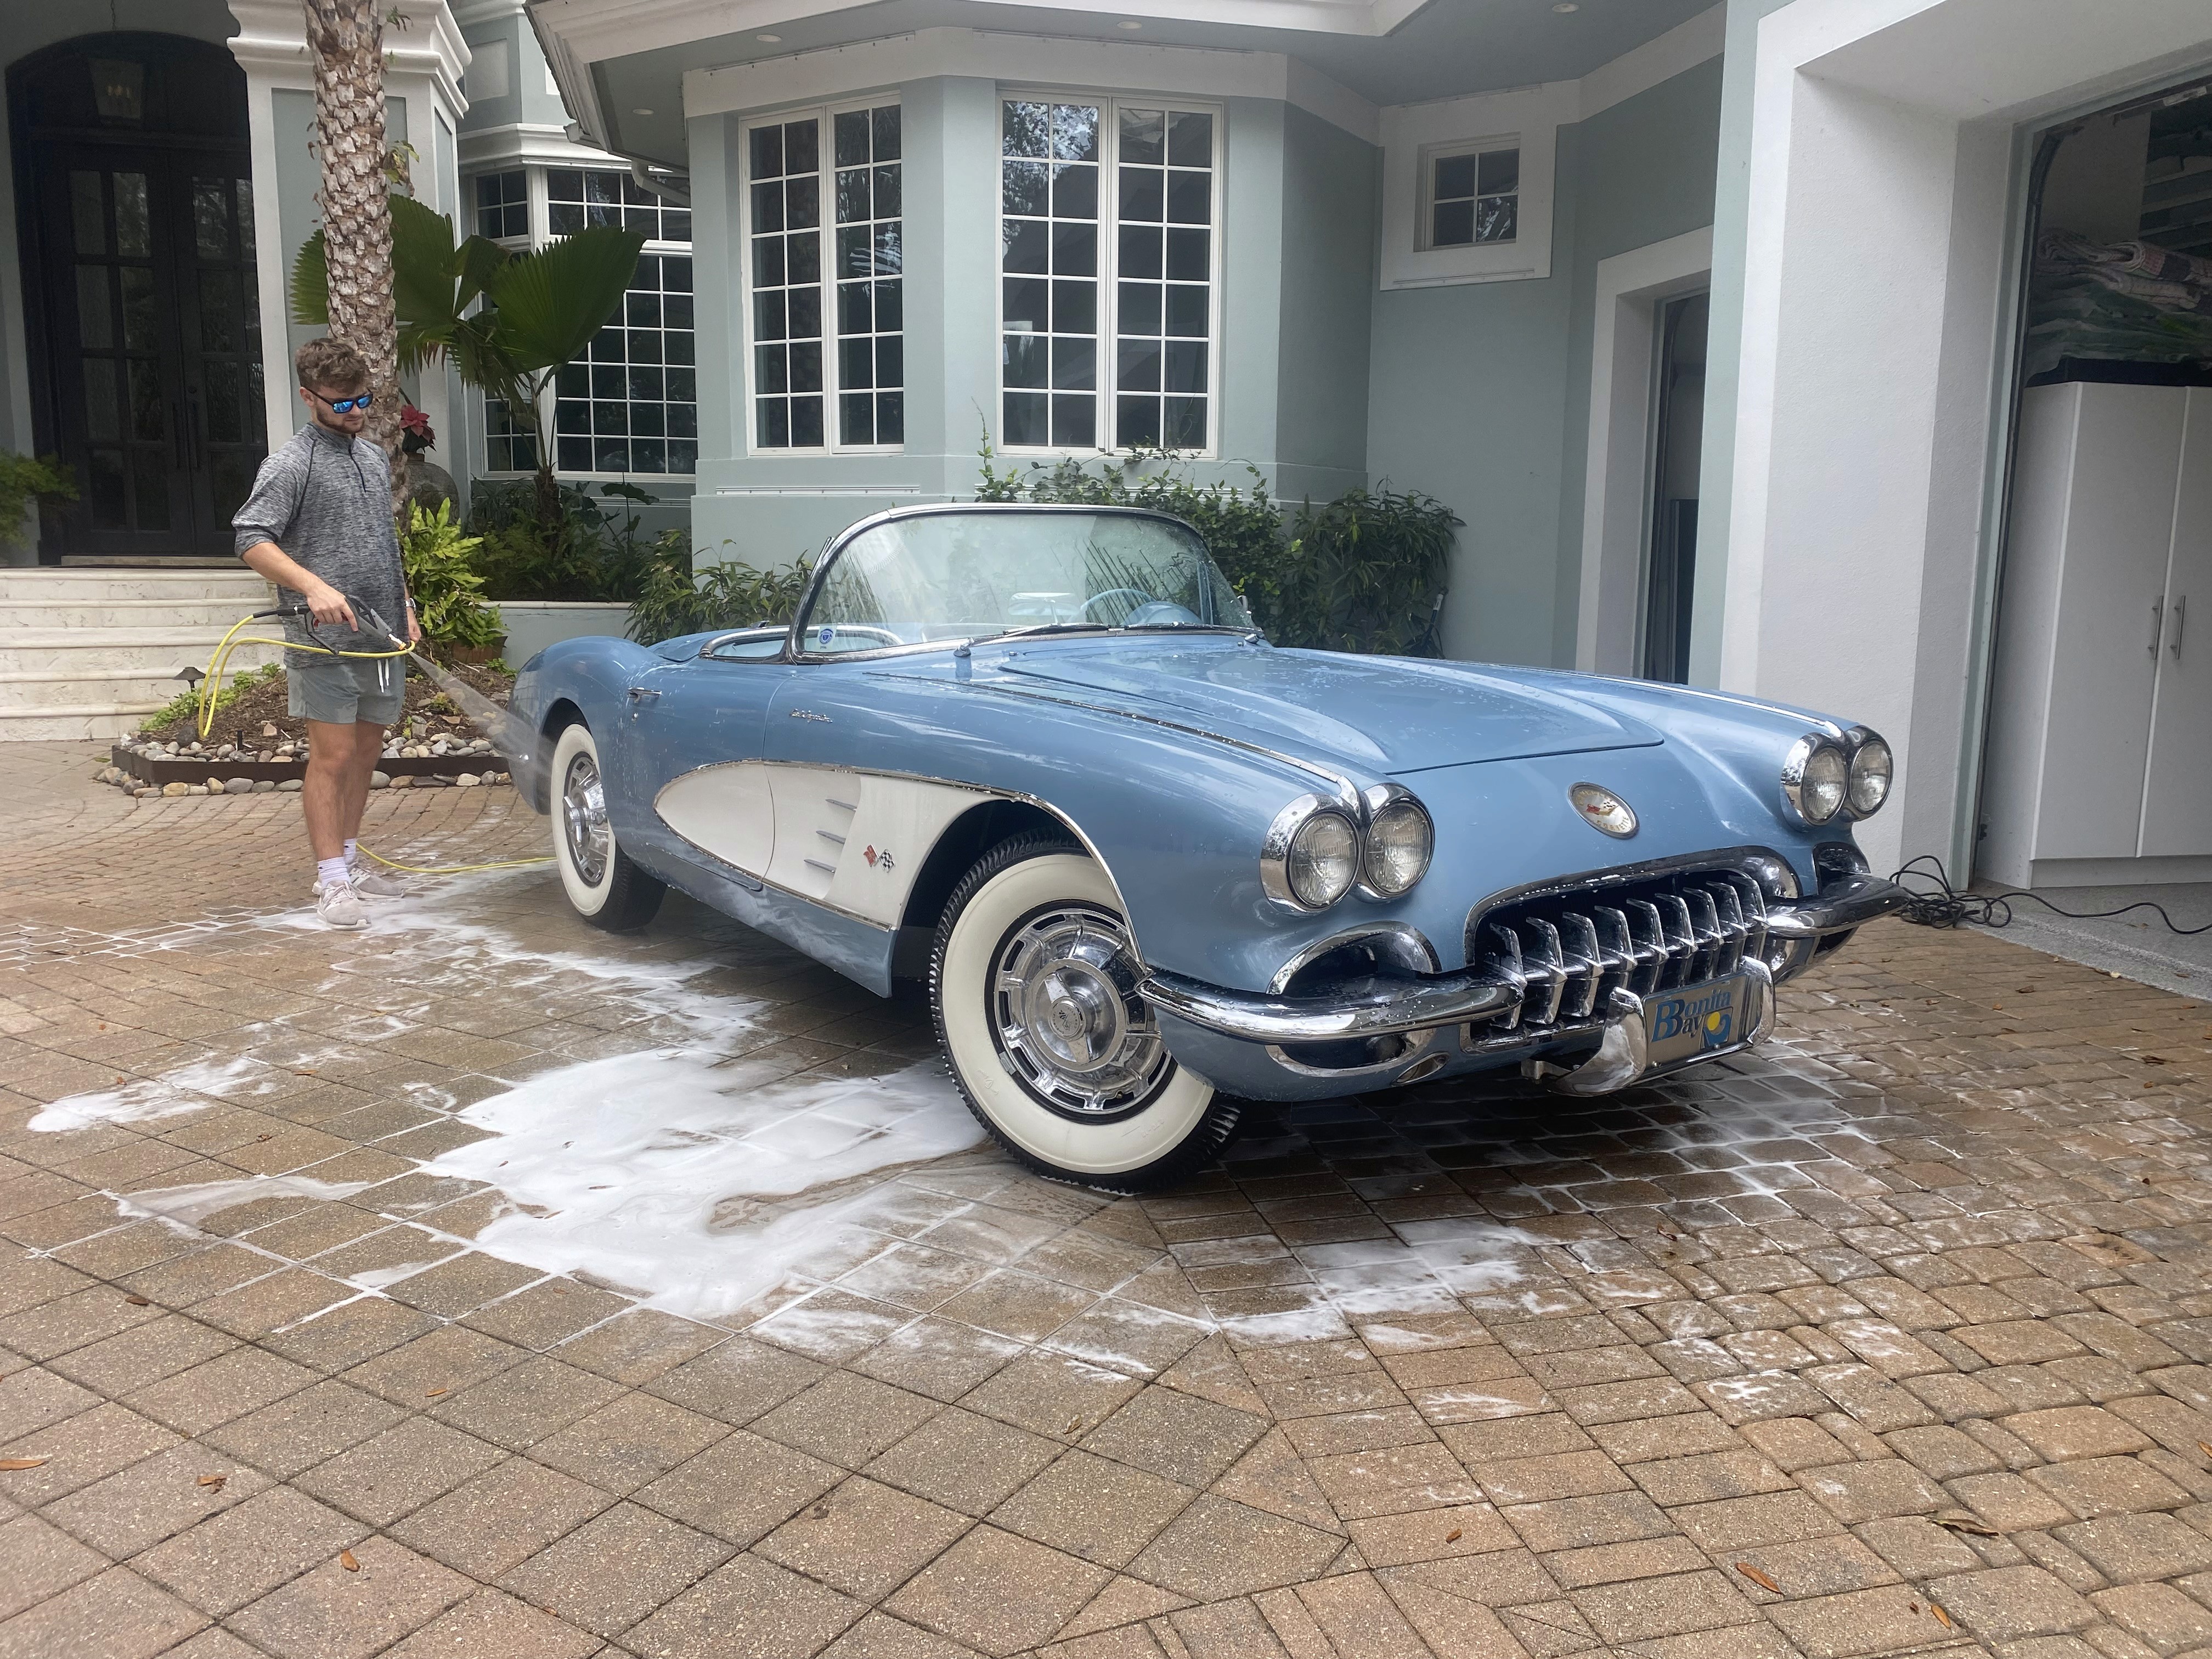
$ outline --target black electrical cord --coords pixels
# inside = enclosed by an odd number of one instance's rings
[[[2114,909],[2087,912],[2069,911],[2035,893],[2015,890],[1985,895],[1962,891],[1953,887],[1941,859],[1929,854],[1911,860],[1890,878],[1901,887],[1913,881],[1934,884],[1928,891],[1909,888],[1911,901],[1894,914],[1907,923],[1951,929],[1967,923],[2002,929],[2013,921],[2012,901],[2027,900],[2069,919],[2105,919],[2145,908],[2155,911],[2170,933],[2185,937],[2212,932],[2212,922],[2196,927],[2180,927],[2159,903],[2142,900]],[[1932,865],[1932,870],[1916,867]]]

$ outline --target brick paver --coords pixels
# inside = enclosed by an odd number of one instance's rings
[[[423,1166],[498,1133],[476,1109],[522,1081],[581,1078],[612,1117],[659,1109],[644,1067],[681,1062],[738,1091],[900,1074],[930,1051],[920,1007],[878,1002],[781,948],[679,902],[641,939],[611,941],[573,921],[542,870],[460,878],[364,939],[299,927],[305,879],[295,800],[285,795],[137,803],[91,784],[87,747],[0,749],[0,1655],[967,1656],[1735,1659],[1983,1651],[2021,1659],[2212,1653],[2212,1290],[2205,1277],[2212,1010],[1984,937],[1880,927],[1789,994],[1774,1045],[1691,1079],[1579,1103],[1501,1084],[1254,1111],[1226,1164],[1176,1193],[1120,1202],[1033,1181],[984,1149],[892,1168],[823,1194],[705,1193],[714,1234],[765,1241],[820,1223],[783,1284],[732,1311],[682,1317],[598,1260],[547,1273],[503,1231],[527,1215],[497,1184]],[[423,862],[527,856],[543,829],[507,790],[378,795],[368,838]]]

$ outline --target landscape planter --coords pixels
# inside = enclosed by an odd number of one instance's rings
[[[569,639],[590,635],[625,636],[630,606],[622,603],[504,600],[488,601],[499,613],[506,637],[506,661],[517,669],[548,647]]]

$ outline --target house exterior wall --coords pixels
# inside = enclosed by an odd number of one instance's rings
[[[1463,520],[1444,617],[1445,649],[1455,657],[1532,664],[1572,663],[1581,572],[1583,475],[1597,265],[1601,259],[1711,224],[1721,84],[1720,61],[1711,58],[1558,131],[1550,276],[1379,292],[1373,307],[1368,471],[1397,488],[1423,489],[1451,505]]]

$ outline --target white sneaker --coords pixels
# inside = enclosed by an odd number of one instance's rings
[[[349,878],[354,892],[361,897],[376,899],[397,899],[407,896],[408,890],[404,881],[397,876],[364,864],[356,864],[349,867]]]
[[[363,906],[349,883],[329,885],[318,882],[314,888],[318,916],[333,929],[356,929],[366,926],[367,915]]]

